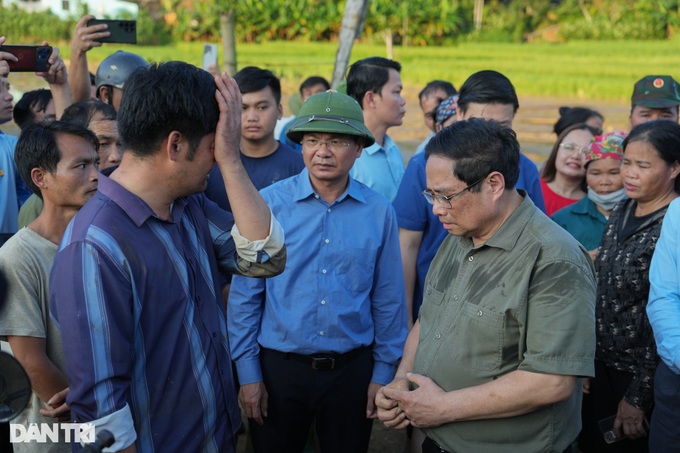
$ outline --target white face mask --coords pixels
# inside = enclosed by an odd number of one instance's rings
[[[587,195],[589,199],[598,205],[603,209],[607,211],[611,211],[616,204],[620,201],[626,199],[626,194],[625,187],[619,190],[608,194],[602,195],[597,194],[592,188],[588,187],[588,191]]]

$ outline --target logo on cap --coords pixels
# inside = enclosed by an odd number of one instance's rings
[[[664,82],[663,79],[659,78],[656,78],[653,82],[653,86],[656,88],[661,88],[664,86]]]

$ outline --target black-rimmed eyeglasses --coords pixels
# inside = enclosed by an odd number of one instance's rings
[[[446,196],[439,195],[430,190],[426,189],[422,192],[423,195],[429,204],[434,205],[434,202],[436,201],[441,205],[448,209],[452,208],[451,201],[456,197],[457,197],[470,189],[483,181],[488,175],[485,176],[474,182],[463,189],[453,194]]]

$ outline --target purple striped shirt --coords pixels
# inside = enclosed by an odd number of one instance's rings
[[[106,176],[100,175],[98,192],[73,219],[64,235],[51,275],[51,311],[61,328],[70,388],[68,400],[75,421],[84,422],[101,419],[129,405],[137,437],[137,451],[231,452],[235,450],[234,433],[241,423],[231,368],[231,362],[217,269],[216,254],[222,262],[235,260],[235,245],[230,233],[234,218],[201,194],[177,199],[172,208],[172,222],[157,217],[146,203]]]

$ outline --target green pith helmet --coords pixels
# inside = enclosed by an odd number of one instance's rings
[[[637,105],[650,108],[668,108],[680,105],[680,92],[678,84],[671,76],[665,75],[648,75],[641,79],[635,84],[633,94],[631,99],[633,107]]]
[[[364,137],[364,147],[368,147],[376,142],[364,123],[362,108],[354,99],[347,95],[336,92],[329,91],[314,95],[307,99],[300,109],[299,114],[285,135],[292,141],[300,145],[304,132],[314,132],[344,134]]]

